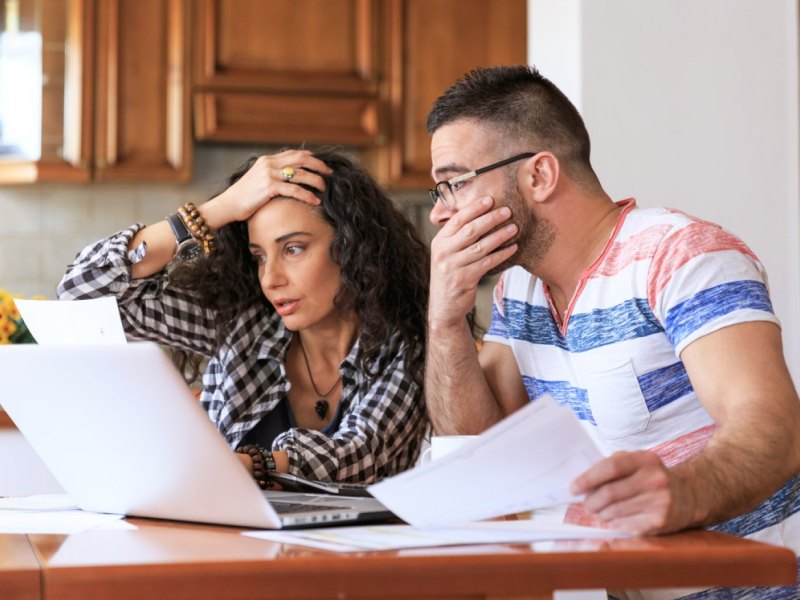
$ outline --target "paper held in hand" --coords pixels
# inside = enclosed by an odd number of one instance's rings
[[[464,445],[440,459],[423,465],[369,487],[369,491],[389,509],[409,524],[422,528],[445,527],[462,523],[527,511],[577,500],[568,490],[573,480],[604,456],[570,409],[558,406],[551,396],[546,395],[524,407]]]
[[[46,345],[65,344],[124,344],[126,341],[116,299],[111,296],[93,299],[68,301],[48,300],[19,300],[15,301],[23,319],[38,344]]]

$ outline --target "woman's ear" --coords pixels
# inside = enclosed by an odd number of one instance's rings
[[[525,172],[525,183],[532,198],[536,202],[542,202],[548,199],[553,193],[558,183],[560,175],[560,164],[556,156],[550,152],[541,152],[527,160],[524,166]]]

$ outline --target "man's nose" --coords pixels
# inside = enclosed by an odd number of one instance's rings
[[[455,214],[456,210],[446,207],[442,200],[438,200],[430,212],[429,217],[431,223],[437,227],[441,227]]]

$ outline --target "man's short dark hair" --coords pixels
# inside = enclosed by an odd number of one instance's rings
[[[587,170],[594,176],[590,162],[590,139],[582,118],[573,104],[553,83],[539,73],[536,68],[525,65],[496,66],[472,70],[437,99],[427,118],[427,129],[430,135],[443,126],[462,119],[474,120],[500,133],[504,143],[518,150],[551,151],[574,176],[585,175]]]

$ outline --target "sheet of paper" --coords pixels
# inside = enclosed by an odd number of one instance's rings
[[[18,534],[71,534],[98,528],[107,528],[122,519],[124,515],[94,513],[77,510],[53,511],[27,511],[1,510],[0,515],[0,532]]]
[[[511,415],[471,441],[441,459],[419,466],[369,487],[369,491],[387,507],[406,522],[420,528],[446,527],[457,524],[527,511],[577,500],[569,491],[569,486],[575,478],[604,456],[571,411],[558,405],[550,396],[543,396]]]
[[[125,337],[116,299],[112,297],[105,297],[96,299],[67,301],[47,300],[33,300],[15,299],[15,303],[26,325],[39,344],[111,344],[126,343]]]
[[[589,539],[621,537],[630,535],[623,532],[563,524],[543,523],[519,520],[470,523],[459,527],[422,530],[409,525],[361,526],[302,530],[298,531],[249,531],[242,534],[261,539],[303,545],[336,552],[371,551],[445,546],[504,543],[530,543],[544,540]]]
[[[89,530],[136,529],[135,526],[122,520],[124,515],[96,513],[79,510],[70,497],[65,494],[41,494],[21,497],[0,497],[0,533],[31,534],[70,534]]]
[[[31,511],[29,512],[40,511],[74,510],[78,508],[69,496],[65,494],[39,494],[37,495],[14,497],[0,497],[0,510]]]

